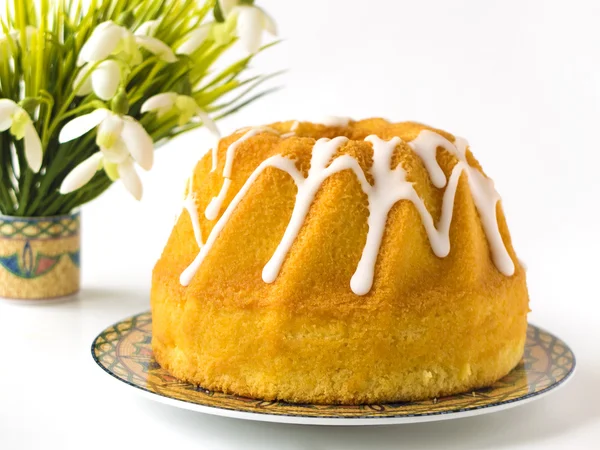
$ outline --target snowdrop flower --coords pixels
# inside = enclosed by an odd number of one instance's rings
[[[143,28],[141,33],[134,34],[130,30],[111,21],[106,21],[97,26],[90,37],[85,43],[81,49],[78,59],[78,66],[87,63],[102,61],[112,55],[118,55],[127,62],[135,65],[141,63],[141,55],[138,47],[144,48],[167,62],[175,62],[177,59],[171,48],[159,39],[142,33],[151,30],[151,26],[149,25]]]
[[[212,134],[216,142],[213,146],[212,171],[216,170],[217,158],[217,145],[221,136],[217,126],[207,113],[200,107],[192,97],[178,94],[174,92],[168,92],[152,96],[144,102],[141,108],[141,113],[152,112],[156,112],[158,119],[175,110],[179,117],[179,126],[182,126],[189,122],[195,117],[199,118],[203,124]]]
[[[74,87],[79,86],[76,95],[80,96],[84,96],[94,92],[101,100],[109,100],[113,98],[121,84],[122,75],[123,73],[122,68],[119,62],[111,59],[108,59],[95,66],[92,64],[85,65],[79,72],[74,81]]]
[[[134,35],[139,36],[154,36],[155,33],[159,25],[159,21],[157,20],[151,20],[143,23],[137,28],[134,34]]]
[[[201,25],[190,32],[183,43],[180,45],[176,51],[177,54],[184,54],[189,55],[196,51],[209,35],[211,31],[211,27],[215,25],[214,23],[207,23],[202,25]]]
[[[240,0],[218,0],[219,4],[219,6],[224,17],[228,17],[232,10],[241,3]]]
[[[158,118],[162,117],[166,114],[175,110],[179,117],[179,126],[182,126],[191,121],[194,117],[198,117],[209,130],[216,136],[221,136],[215,123],[205,111],[199,107],[194,98],[184,95],[180,95],[174,92],[168,92],[153,96],[148,99],[141,105],[141,113],[152,112],[156,112]]]
[[[224,16],[229,20],[235,20],[237,24],[237,32],[241,42],[250,53],[256,53],[260,47],[262,34],[263,30],[273,35],[277,34],[276,24],[272,18],[262,9],[253,5],[247,5],[241,4],[240,0],[219,0],[219,5]]]
[[[18,140],[24,139],[24,149],[26,160],[32,171],[37,173],[40,169],[42,164],[43,154],[41,141],[30,116],[23,108],[13,101],[8,99],[0,99],[0,133],[10,129],[10,133]]]
[[[141,124],[130,116],[117,114],[107,109],[102,108],[72,120],[63,127],[59,135],[59,142],[64,143],[77,138],[97,127],[96,143],[100,150],[74,168],[67,176],[61,185],[60,192],[64,194],[71,192],[80,188],[92,179],[97,170],[103,168],[111,179],[120,179],[128,191],[137,199],[141,199],[143,188],[135,167],[136,162],[143,170],[151,170],[153,163],[153,141]]]
[[[74,82],[74,86],[80,86],[76,94],[80,96],[87,95],[93,91],[98,97],[104,100],[109,100],[115,95],[121,83],[123,75],[123,67],[121,61],[134,65],[142,63],[142,56],[139,47],[144,48],[169,63],[178,61],[171,48],[161,41],[149,35],[154,32],[158,24],[151,22],[147,22],[139,27],[135,34],[126,28],[109,21],[99,24],[81,49],[78,59],[78,65],[83,65]],[[112,56],[119,59],[106,59]]]

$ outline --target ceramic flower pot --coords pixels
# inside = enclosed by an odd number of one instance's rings
[[[35,217],[31,218],[0,216],[0,297],[12,299],[23,299],[34,300],[55,299],[77,293],[80,285],[80,213],[76,212],[70,215],[51,217]]]

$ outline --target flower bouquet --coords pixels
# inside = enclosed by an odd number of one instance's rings
[[[113,182],[118,181],[138,200],[143,192],[137,169],[151,170],[155,146],[185,132],[203,126],[218,134],[215,123],[273,90],[260,90],[260,85],[276,74],[249,76],[247,69],[254,56],[271,45],[261,46],[263,30],[276,35],[274,21],[251,0],[208,0],[202,3],[192,0],[56,0],[10,0],[1,21],[3,34],[0,38],[0,215],[0,286],[14,286],[0,289],[0,296],[19,297],[64,295],[78,286],[79,217],[75,209],[104,192]],[[34,280],[45,286],[61,284],[61,278],[51,279],[47,275],[62,264],[62,278],[72,278],[67,272],[77,273],[77,286],[52,289],[31,287]],[[219,70],[214,69],[237,40],[248,50],[248,55]],[[14,283],[29,286],[34,293],[30,295]],[[44,242],[50,242],[53,250],[44,249]],[[73,271],[65,269],[70,260]],[[66,242],[61,246],[54,245],[61,240]]]

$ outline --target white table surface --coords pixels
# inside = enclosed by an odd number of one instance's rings
[[[42,449],[79,450],[136,448],[317,450],[352,449],[600,449],[600,324],[598,210],[599,201],[600,125],[600,4],[596,0],[571,2],[542,0],[464,1],[425,0],[417,2],[318,0],[295,2],[256,0],[275,16],[287,41],[254,64],[259,70],[291,69],[282,81],[287,88],[222,124],[225,134],[242,125],[331,114],[365,117],[376,115],[398,120],[413,119],[433,124],[469,138],[474,152],[500,191],[517,253],[527,264],[532,313],[529,320],[559,335],[575,350],[579,370],[569,385],[536,402],[496,414],[445,422],[383,427],[342,428],[269,424],[208,416],[154,403],[116,382],[95,366],[89,352],[92,339],[109,324],[149,308],[150,273],[180,208],[179,198],[192,165],[211,142],[204,131],[179,139],[158,151],[154,170],[144,176],[145,199],[135,204],[118,185],[83,210],[83,291],[75,302],[37,307],[0,303],[0,450]]]

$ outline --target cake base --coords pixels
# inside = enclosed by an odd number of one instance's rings
[[[374,312],[355,309],[335,318],[324,313],[283,311],[275,309],[233,309],[209,303],[189,302],[184,305],[164,297],[165,302],[153,301],[153,353],[158,363],[175,377],[209,389],[247,397],[298,403],[331,404],[367,404],[417,400],[459,393],[490,385],[509,373],[521,360],[525,343],[526,315],[504,320],[494,316],[498,311],[477,311],[480,320],[466,316],[458,320],[451,311],[435,310],[429,314],[390,312]],[[480,305],[492,304],[488,299],[470,297],[470,301]]]
[[[512,371],[520,361],[523,351],[522,345],[508,351],[502,360],[498,359],[492,363],[483,363],[481,367],[471,365],[471,370],[479,375],[464,380],[459,376],[446,376],[442,385],[423,386],[426,370],[414,372],[407,370],[402,373],[394,375],[394,382],[389,380],[390,376],[384,375],[367,383],[372,391],[360,392],[352,392],[344,382],[323,379],[309,386],[304,383],[283,382],[266,390],[259,375],[244,382],[237,380],[228,380],[228,376],[222,376],[220,381],[212,382],[201,375],[193,378],[186,375],[197,371],[186,362],[170,365],[173,359],[172,352],[154,341],[153,350],[156,361],[166,370],[180,380],[186,381],[208,390],[268,401],[280,400],[290,403],[339,404],[343,405],[388,403],[419,400],[439,397],[467,392],[491,385]]]

